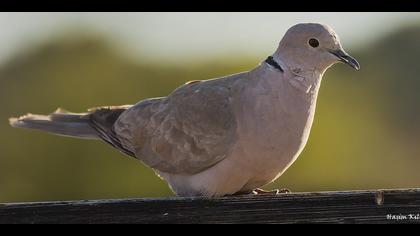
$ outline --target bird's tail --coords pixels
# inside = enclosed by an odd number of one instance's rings
[[[17,128],[25,128],[39,130],[62,136],[81,138],[88,139],[100,139],[96,130],[91,127],[89,123],[89,113],[71,113],[59,108],[55,112],[48,115],[40,115],[28,114],[24,116],[17,118],[10,118],[9,121],[11,126]]]

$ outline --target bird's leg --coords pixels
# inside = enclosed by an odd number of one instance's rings
[[[271,190],[269,191],[258,188],[252,191],[255,195],[273,195],[289,193],[291,192],[290,190],[286,188],[280,189]]]

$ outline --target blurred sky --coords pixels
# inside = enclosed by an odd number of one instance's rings
[[[256,55],[264,57],[273,51],[287,28],[299,22],[320,22],[325,23],[333,27],[339,35],[345,48],[357,47],[388,32],[393,30],[400,25],[420,21],[420,13],[357,13],[0,13],[0,63],[4,61],[19,50],[23,50],[56,35],[71,30],[104,34],[123,50],[134,56],[146,54],[152,60],[168,59],[173,63],[191,59],[197,60],[197,55],[205,57],[223,54],[229,54],[234,55],[236,51],[243,55]]]

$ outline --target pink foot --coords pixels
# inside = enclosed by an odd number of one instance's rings
[[[280,189],[271,190],[269,191],[258,188],[252,191],[252,193],[256,195],[274,195],[290,193],[291,191],[289,189],[285,188],[278,190]]]

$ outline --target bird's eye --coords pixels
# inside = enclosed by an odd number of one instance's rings
[[[319,41],[317,39],[313,38],[312,38],[310,39],[309,39],[308,43],[311,47],[315,48],[319,46]]]

